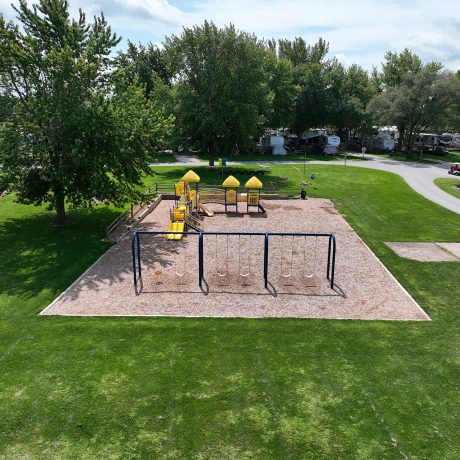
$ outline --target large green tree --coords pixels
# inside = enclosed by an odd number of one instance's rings
[[[3,93],[14,100],[12,113],[0,127],[0,185],[16,192],[19,202],[38,205],[44,202],[56,210],[56,222],[64,224],[66,203],[77,206],[90,205],[95,201],[111,202],[120,204],[128,198],[136,198],[142,174],[151,172],[148,166],[149,151],[168,128],[168,121],[158,109],[144,97],[144,88],[135,82],[131,83],[121,71],[113,75],[109,53],[120,41],[112,32],[102,15],[89,24],[81,10],[77,19],[70,18],[68,3],[63,0],[43,0],[29,8],[25,0],[21,0],[16,10],[20,26],[0,18],[0,83]]]
[[[146,94],[149,95],[158,85],[171,83],[172,76],[165,51],[154,44],[150,43],[145,46],[141,44],[136,45],[129,41],[126,51],[120,51],[115,60],[115,66],[126,69],[127,74],[132,82],[136,79],[145,86]]]
[[[210,165],[214,164],[215,155],[247,150],[252,145],[254,137],[259,133],[270,110],[270,94],[267,83],[267,76],[264,70],[265,46],[253,35],[238,31],[231,25],[220,29],[212,23],[206,22],[202,25],[184,29],[180,36],[172,36],[166,39],[165,48],[174,66],[178,100],[177,127],[183,146],[209,153]]]
[[[382,65],[382,71],[377,77],[380,84],[380,91],[390,90],[394,88],[400,87],[408,76],[416,74],[425,69],[431,70],[435,72],[441,70],[442,65],[436,62],[431,62],[423,64],[421,58],[409,49],[405,48],[401,53],[388,51],[385,55],[385,59]],[[399,118],[399,121],[393,121],[390,123],[396,125],[400,134],[398,141],[397,149],[402,151],[403,145],[409,141],[403,137],[408,130],[405,118]]]
[[[436,70],[435,68],[426,67],[415,73],[406,73],[400,84],[388,88],[372,98],[368,106],[368,110],[372,117],[381,125],[394,124],[404,127],[404,131],[399,134],[404,138],[404,147],[409,157],[412,152],[415,135],[425,130],[435,127],[439,120],[445,117],[450,108],[460,104],[460,82],[452,72]]]
[[[270,88],[273,94],[273,113],[271,119],[273,127],[282,126],[289,126],[298,134],[313,127],[326,127],[335,128],[342,132],[361,128],[366,120],[366,106],[374,91],[368,73],[355,64],[347,69],[334,58],[328,58],[329,44],[321,38],[314,45],[307,45],[303,38],[298,37],[293,40],[270,40],[267,44],[270,56],[276,55],[277,59],[276,63],[270,66]]]
[[[291,127],[293,122],[295,103],[300,89],[294,80],[294,66],[291,61],[285,58],[279,58],[276,53],[276,44],[274,49],[269,45],[266,55],[266,74],[268,77],[268,88],[271,93],[272,107],[270,116],[266,123],[272,128]]]

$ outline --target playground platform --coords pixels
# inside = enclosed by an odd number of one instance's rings
[[[269,284],[266,290],[263,281],[263,243],[258,236],[205,236],[204,249],[204,285],[201,289],[198,284],[198,238],[195,233],[187,235],[180,241],[170,241],[158,235],[141,235],[142,282],[135,289],[133,282],[131,239],[129,235],[113,246],[71,286],[40,314],[48,315],[101,316],[171,316],[196,317],[277,317],[400,320],[429,320],[428,316],[355,233],[328,199],[309,199],[305,200],[275,200],[263,201],[267,214],[224,213],[222,204],[208,204],[215,216],[203,218],[205,232],[292,232],[335,233],[337,244],[334,290],[326,279],[327,240],[316,238],[276,238],[271,242],[269,264]],[[156,231],[168,231],[170,201],[164,200],[138,225],[137,230]]]

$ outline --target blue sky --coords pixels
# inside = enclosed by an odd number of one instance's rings
[[[357,63],[368,69],[382,62],[385,50],[400,51],[406,46],[419,54],[423,60],[438,60],[453,71],[460,68],[460,0],[446,0],[442,1],[424,0],[415,1],[403,0],[351,0],[307,1],[295,0],[278,1],[270,0],[190,0],[69,0],[73,12],[81,8],[90,16],[103,12],[115,32],[123,37],[122,48],[128,40],[144,43],[148,42],[161,43],[166,35],[179,34],[182,28],[202,23],[205,19],[212,20],[220,26],[231,22],[241,29],[254,33],[260,38],[293,38],[300,35],[313,44],[320,36],[330,42],[330,53],[346,65]],[[14,16],[8,0],[0,0],[0,11],[9,19]]]

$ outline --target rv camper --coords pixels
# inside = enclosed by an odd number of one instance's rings
[[[453,135],[449,133],[444,133],[440,135],[439,134],[438,139],[439,143],[445,147],[450,147],[451,144],[453,140]]]
[[[265,153],[271,153],[274,155],[285,155],[288,153],[284,147],[285,143],[285,139],[283,136],[270,134],[266,134],[262,140],[262,148]]]
[[[395,140],[390,137],[365,137],[363,141],[363,146],[366,147],[367,151],[372,152],[393,152],[395,148]]]
[[[416,136],[414,143],[414,148],[418,150],[432,150],[438,145],[439,145],[438,135],[435,134],[421,133],[420,134]]]
[[[337,154],[337,150],[340,145],[341,141],[340,137],[335,135],[327,135],[327,143],[325,147],[324,148],[323,152],[325,155],[329,155],[329,154],[333,155]]]
[[[339,137],[335,135],[327,133],[325,130],[319,129],[314,130],[306,131],[302,134],[302,144],[310,147],[314,151],[320,152],[326,154],[336,154],[341,141]]]
[[[452,135],[454,136],[453,137],[449,147],[452,149],[460,149],[460,133],[456,133]]]

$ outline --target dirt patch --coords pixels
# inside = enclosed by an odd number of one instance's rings
[[[263,236],[249,236],[204,235],[204,254],[205,282],[202,290],[198,285],[198,235],[192,232],[181,241],[169,241],[160,236],[141,235],[142,286],[134,290],[130,237],[125,238],[113,247],[49,307],[42,313],[48,315],[101,315],[190,316],[238,317],[292,317],[365,319],[424,320],[430,319],[392,276],[350,227],[339,213],[335,213],[331,201],[322,199],[310,199],[291,205],[294,209],[286,210],[286,200],[264,202],[269,211],[264,219],[258,219],[246,214],[238,218],[229,218],[223,212],[223,205],[208,205],[216,214],[203,220],[205,231],[290,232],[335,233],[337,241],[336,284],[334,289],[330,288],[326,278],[327,256],[327,238],[281,237],[271,236],[268,264],[269,284],[266,290],[263,281]],[[139,225],[138,230],[167,230],[169,213],[172,202],[164,201]]]

